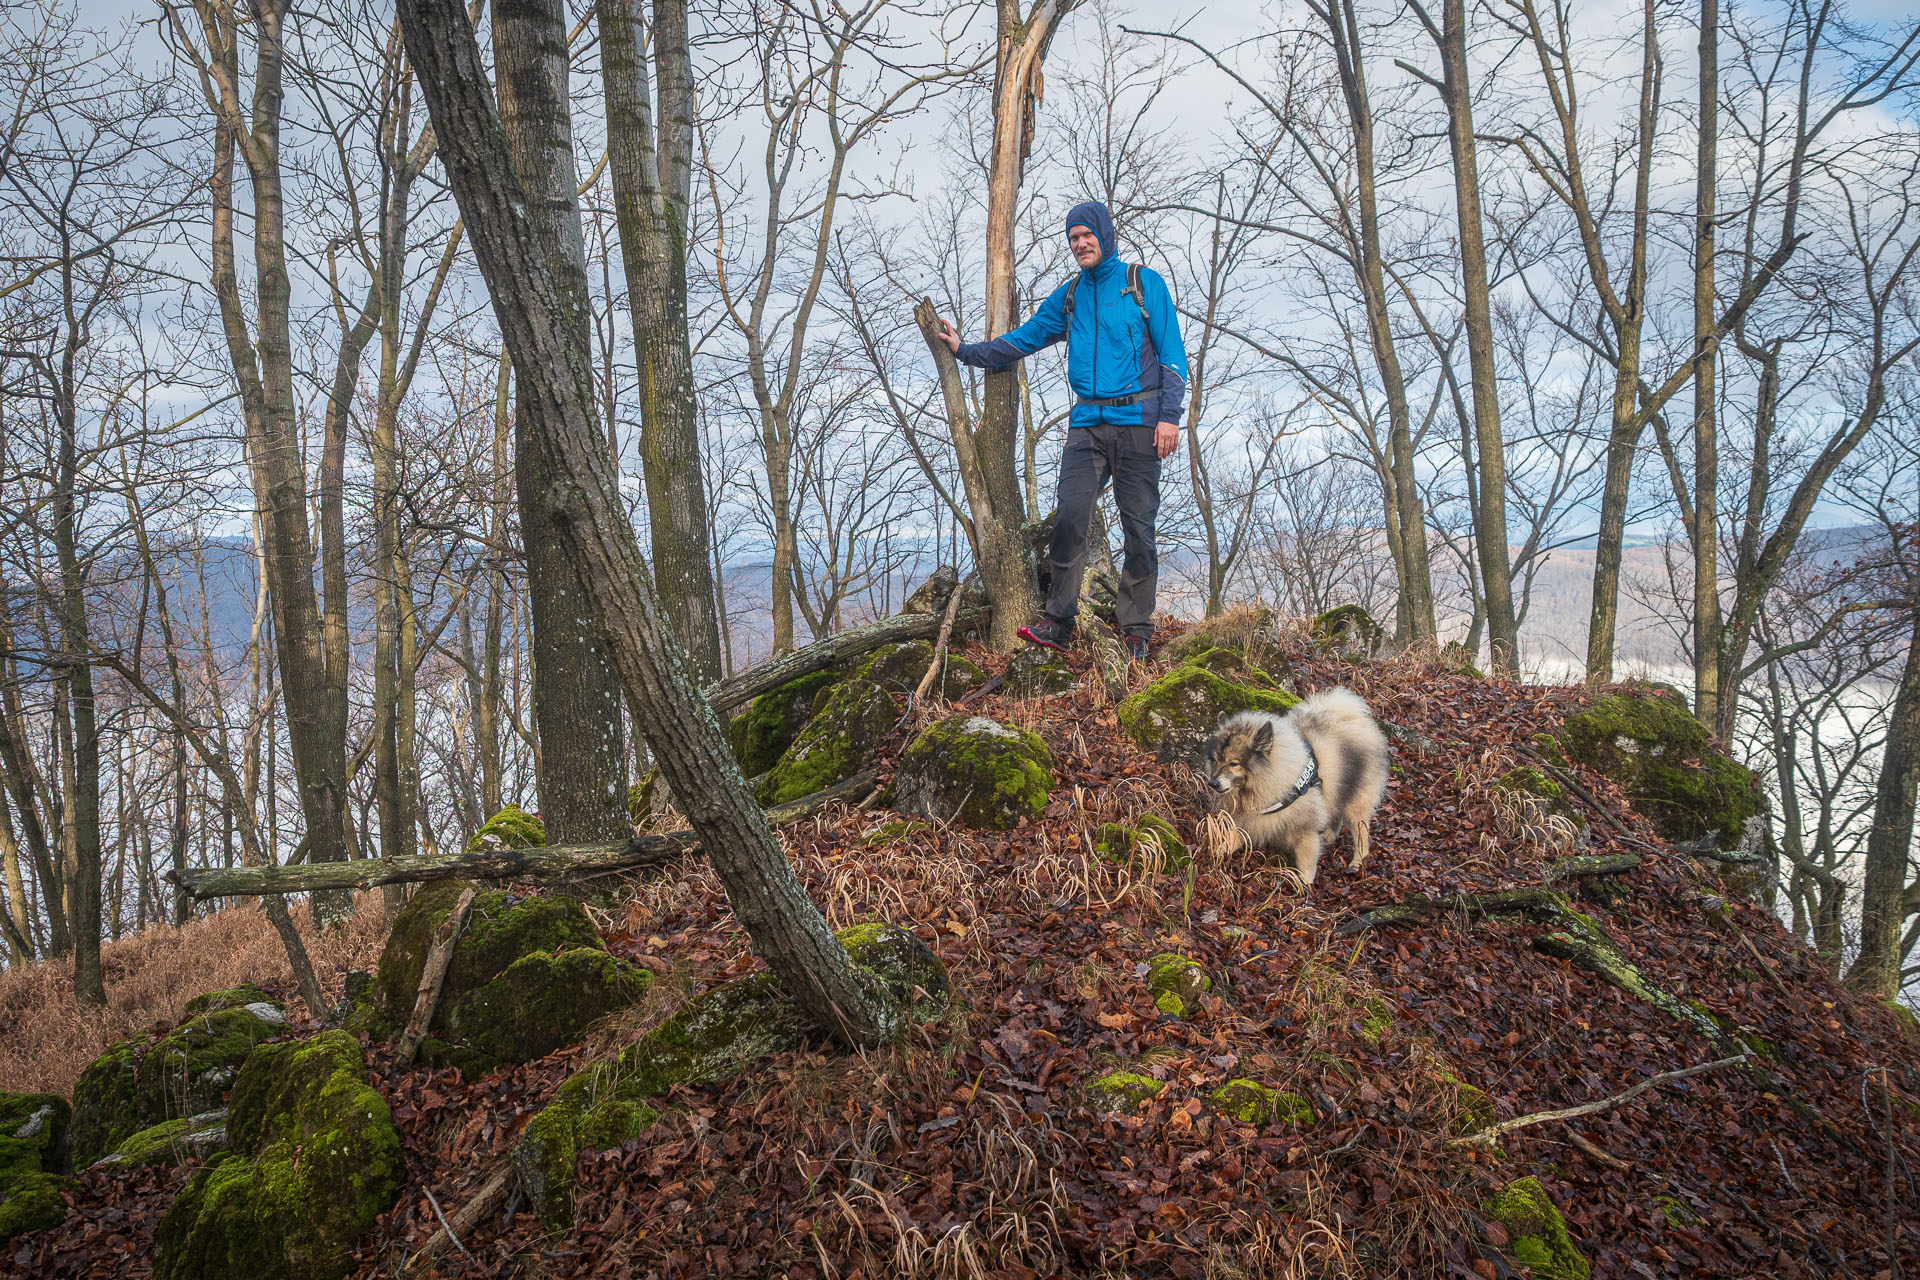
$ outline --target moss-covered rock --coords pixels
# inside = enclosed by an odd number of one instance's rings
[[[730,745],[744,775],[752,778],[772,769],[813,714],[819,697],[843,679],[842,672],[826,670],[799,677],[753,699],[745,710],[728,723]]]
[[[257,1045],[286,1031],[286,1017],[278,1006],[267,1001],[220,1009],[187,1020],[148,1048],[136,1039],[118,1043],[89,1065],[75,1083],[70,1137],[73,1166],[85,1168],[136,1133],[167,1120],[194,1115],[215,1107]]]
[[[264,1275],[300,1280],[335,1280],[351,1271],[354,1242],[397,1199],[402,1173],[399,1138],[386,1102],[370,1085],[359,1044],[349,1032],[331,1030],[308,1041],[266,1045],[251,1057],[236,1081],[227,1126],[232,1149],[193,1176],[156,1232],[155,1280],[253,1280]]]
[[[1590,1280],[1592,1268],[1572,1240],[1565,1220],[1536,1177],[1524,1177],[1511,1183],[1484,1202],[1481,1209],[1488,1217],[1501,1223],[1510,1236],[1505,1252],[1515,1262],[1530,1268],[1535,1280]]]
[[[1143,843],[1157,845],[1164,869],[1183,870],[1192,865],[1192,856],[1186,843],[1172,823],[1156,815],[1146,814],[1137,819],[1134,830],[1136,848]]]
[[[473,835],[466,846],[466,852],[472,853],[487,850],[524,848],[544,846],[547,842],[544,824],[541,818],[522,809],[518,805],[508,804],[488,819]]]
[[[1160,759],[1195,759],[1221,716],[1254,709],[1283,715],[1300,701],[1285,690],[1263,690],[1229,682],[1202,667],[1183,666],[1157,679],[1123,701],[1117,710],[1121,727],[1141,749],[1154,752]]]
[[[931,824],[913,819],[895,819],[880,824],[864,832],[861,837],[861,844],[868,847],[879,847],[904,839],[923,831],[933,830]]]
[[[1311,621],[1311,633],[1316,647],[1352,661],[1371,659],[1385,642],[1385,633],[1379,622],[1363,607],[1357,604],[1345,604],[1318,615]]]
[[[1277,1091],[1250,1079],[1239,1078],[1231,1080],[1209,1093],[1208,1103],[1216,1111],[1240,1123],[1262,1126],[1274,1123],[1308,1126],[1316,1121],[1312,1106],[1298,1093]]]
[[[1102,824],[1093,835],[1094,851],[1107,860],[1124,865],[1151,865],[1162,871],[1184,871],[1192,865],[1192,856],[1185,841],[1171,823],[1155,815],[1144,815],[1132,826],[1113,823]]]
[[[770,972],[763,971],[718,986],[689,1002],[611,1061],[594,1065],[568,1079],[529,1124],[513,1156],[542,1222],[557,1229],[571,1222],[575,1164],[581,1151],[618,1145],[637,1135],[657,1117],[652,1102],[678,1084],[705,1083],[733,1077],[757,1060],[799,1047],[810,1031],[804,1019]],[[952,991],[944,966],[926,945],[907,930],[888,924],[853,925],[837,934],[852,958],[915,1022],[938,1015],[947,1005]]]
[[[1920,1016],[1897,999],[1890,999],[1883,1002],[1884,1006],[1892,1016],[1904,1037],[1913,1041],[1920,1042]]]
[[[233,988],[207,992],[190,998],[183,1007],[183,1017],[192,1018],[203,1014],[263,1003],[280,1009],[279,1003],[269,993],[257,986],[247,983]]]
[[[225,1107],[193,1116],[173,1119],[140,1131],[121,1142],[115,1150],[100,1158],[92,1167],[138,1167],[155,1164],[177,1165],[190,1160],[205,1159],[227,1147],[226,1122],[228,1112]]]
[[[1132,1113],[1159,1094],[1163,1087],[1163,1082],[1147,1075],[1129,1071],[1115,1071],[1101,1076],[1089,1083],[1084,1091],[1085,1103],[1096,1112],[1119,1112]]]
[[[53,1173],[21,1167],[0,1168],[0,1246],[10,1242],[19,1235],[56,1226],[67,1217],[68,1205],[62,1193],[74,1190],[78,1186],[72,1179]]]
[[[962,655],[949,652],[945,661],[945,666],[937,686],[943,698],[950,701],[958,701],[985,683],[988,678],[987,673],[976,663]]]
[[[1235,608],[1191,625],[1163,646],[1159,656],[1170,665],[1181,665],[1213,648],[1231,649],[1258,659],[1259,664],[1285,679],[1290,672],[1279,669],[1286,661],[1279,653],[1275,614],[1271,609],[1260,607]]]
[[[0,1092],[0,1137],[24,1144],[32,1150],[34,1166],[49,1172],[63,1172],[70,1164],[69,1128],[73,1111],[67,1100],[59,1095],[9,1092]]]
[[[934,656],[934,647],[926,641],[909,641],[882,646],[858,660],[847,673],[851,678],[871,681],[891,693],[903,695],[916,691]],[[949,652],[945,657],[940,678],[929,692],[948,700],[957,700],[984,682],[987,676],[978,665],[963,656]]]
[[[1691,1229],[1699,1227],[1703,1221],[1701,1217],[1682,1201],[1671,1195],[1657,1194],[1652,1197],[1653,1204],[1660,1212],[1663,1219],[1670,1228]]]
[[[433,937],[466,887],[478,889],[448,967],[441,1003],[443,1009],[499,974],[524,955],[600,945],[598,934],[580,904],[547,896],[518,897],[504,890],[481,888],[454,880],[428,885],[413,896],[395,920],[382,952],[374,986],[374,999],[384,1021],[397,1031],[410,1015]]]
[[[1376,996],[1367,999],[1361,1006],[1362,1016],[1357,1029],[1361,1038],[1376,1046],[1383,1046],[1393,1027],[1392,1009],[1383,998]]]
[[[1267,671],[1250,661],[1243,650],[1216,645],[1186,659],[1177,665],[1205,670],[1231,683],[1260,687],[1276,688],[1282,683]]]
[[[768,807],[796,800],[853,777],[871,761],[881,739],[892,727],[899,713],[894,700],[879,685],[865,679],[848,679],[833,687],[819,703],[819,710],[805,725],[756,788],[759,801]]]
[[[1568,757],[1618,782],[1637,810],[1646,816],[1663,836],[1676,841],[1695,841],[1716,832],[1726,848],[1737,845],[1749,819],[1762,812],[1763,798],[1756,775],[1724,754],[1715,744],[1709,731],[1688,713],[1683,703],[1651,689],[1602,696],[1588,707],[1567,717],[1562,741]]]
[[[1005,829],[1043,813],[1053,782],[1054,759],[1038,735],[979,716],[955,715],[924,727],[901,756],[887,802],[897,811],[974,828]]]
[[[1184,1018],[1198,1008],[1200,997],[1212,987],[1212,980],[1196,962],[1176,953],[1160,953],[1148,961],[1147,984],[1157,1009],[1170,1016]]]
[[[501,1064],[531,1061],[579,1040],[592,1022],[633,1004],[653,982],[652,973],[596,946],[571,948],[558,953],[532,952],[517,959],[496,978],[460,995],[446,1012],[442,1036],[460,1051],[446,1053],[444,1058],[470,1078]]]
[[[1041,646],[1027,645],[1011,658],[1006,672],[1005,687],[1013,695],[1024,698],[1040,698],[1060,695],[1071,691],[1077,682],[1077,677],[1063,654]]]

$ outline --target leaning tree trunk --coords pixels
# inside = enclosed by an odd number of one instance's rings
[[[399,15],[438,137],[454,195],[466,222],[504,340],[514,356],[528,443],[550,478],[548,533],[572,567],[660,768],[727,890],[732,908],[772,970],[810,1018],[854,1044],[875,1045],[891,1040],[899,1025],[899,1012],[851,960],[804,889],[742,778],[712,708],[694,689],[675,638],[657,609],[649,572],[632,530],[594,418],[592,374],[584,345],[575,340],[574,316],[512,173],[502,126],[491,105],[471,23],[460,0],[402,0]]]
[[[1915,600],[1909,649],[1886,735],[1867,850],[1862,895],[1862,913],[1859,955],[1848,977],[1851,982],[1888,999],[1901,989],[1902,928],[1910,912],[1907,879],[1913,841],[1917,785],[1920,781],[1920,600]]]
[[[655,0],[653,41],[659,88],[658,145],[640,33],[639,0],[597,0],[608,126],[609,165],[633,326],[640,385],[641,443],[654,577],[696,679],[707,683],[722,676],[717,605],[687,318],[686,238],[692,145],[692,89],[685,0]]]
[[[534,653],[534,717],[541,744],[538,779],[542,815],[552,840],[583,843],[612,839],[630,831],[625,798],[625,749],[619,681],[590,617],[590,605],[555,527],[569,518],[563,475],[550,470],[551,460],[534,433],[541,410],[532,400],[535,381],[521,363],[524,348],[514,353],[519,409],[516,419],[515,469],[527,566]],[[562,332],[584,357],[590,348],[585,253],[580,225],[569,107],[566,9],[558,0],[506,0],[493,6],[494,46],[501,115],[518,185],[525,195],[526,231],[536,237],[561,310]],[[419,56],[417,42],[409,42],[409,53]]]

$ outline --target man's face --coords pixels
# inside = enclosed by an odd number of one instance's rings
[[[1069,245],[1079,266],[1083,269],[1090,269],[1101,261],[1102,251],[1098,237],[1093,231],[1083,225],[1076,225],[1069,229]]]

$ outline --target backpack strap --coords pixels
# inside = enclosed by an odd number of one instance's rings
[[[1149,319],[1145,305],[1142,281],[1142,266],[1137,263],[1129,263],[1127,271],[1127,284],[1122,293],[1133,296],[1145,322]]]

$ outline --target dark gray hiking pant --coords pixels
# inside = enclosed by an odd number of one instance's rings
[[[1059,474],[1055,520],[1049,554],[1051,581],[1044,612],[1058,623],[1074,620],[1089,548],[1089,527],[1095,501],[1111,476],[1125,541],[1117,598],[1117,624],[1121,631],[1145,637],[1152,634],[1158,571],[1155,537],[1161,464],[1155,448],[1153,427],[1103,425],[1069,428]]]

